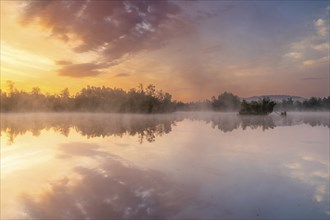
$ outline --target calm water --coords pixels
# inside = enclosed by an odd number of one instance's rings
[[[85,219],[135,218],[206,219],[237,218],[268,219],[328,219],[330,214],[329,205],[329,113],[290,113],[286,118],[277,115],[263,116],[239,116],[235,114],[207,113],[177,113],[168,115],[67,114],[13,114],[1,115],[1,219],[43,219],[50,218],[63,219],[78,218]]]

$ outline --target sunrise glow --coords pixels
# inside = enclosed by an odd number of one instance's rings
[[[242,97],[266,94],[285,94],[305,97],[318,96],[323,97],[329,95],[329,5],[327,1],[303,2],[225,2],[221,1],[181,2],[172,1],[159,3],[148,2],[144,4],[86,1],[1,1],[1,90],[8,90],[7,81],[13,81],[17,88],[29,91],[34,87],[40,87],[42,92],[56,93],[67,87],[73,94],[88,85],[97,86],[119,87],[124,89],[135,88],[139,83],[152,84],[172,94],[174,99],[184,101],[201,100],[226,91],[232,92]]]

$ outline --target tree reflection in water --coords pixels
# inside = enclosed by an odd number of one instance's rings
[[[21,201],[27,218],[36,219],[110,219],[138,219],[147,218],[154,219],[174,216],[188,204],[195,190],[177,183],[171,182],[165,174],[152,170],[143,170],[136,167],[130,163],[119,158],[109,153],[101,151],[99,146],[95,144],[77,143],[73,143],[60,146],[61,154],[72,156],[85,156],[98,161],[99,165],[95,169],[79,166],[73,167],[73,174],[67,176],[51,184],[48,188],[37,194],[25,194],[21,196]]]
[[[157,115],[111,114],[81,114],[77,113],[69,114],[49,114],[3,114],[1,118],[1,132],[6,132],[8,136],[8,143],[11,144],[18,135],[22,135],[31,131],[33,136],[39,136],[41,131],[45,129],[47,130],[51,129],[62,134],[63,135],[68,136],[70,132],[70,129],[74,129],[80,134],[89,138],[98,137],[118,136],[122,137],[123,135],[138,136],[138,140],[141,144],[145,139],[149,142],[153,142],[157,136],[169,133],[171,130],[171,125],[178,120],[174,120],[174,115]]]
[[[68,137],[71,128],[75,130],[82,135],[90,138],[97,137],[118,136],[122,137],[123,135],[138,136],[138,140],[141,144],[145,140],[149,142],[154,142],[157,137],[171,132],[173,124],[183,120],[195,120],[204,121],[211,124],[213,128],[216,128],[224,132],[230,132],[241,127],[244,131],[247,128],[255,129],[260,128],[263,130],[272,129],[278,126],[289,126],[303,123],[312,126],[330,126],[329,118],[329,114],[325,113],[292,113],[285,117],[276,115],[260,116],[242,116],[232,113],[221,113],[210,112],[206,113],[180,113],[152,115],[126,114],[83,114],[79,113],[59,114],[54,113],[36,114],[1,114],[1,132],[6,132],[8,136],[8,144],[13,143],[15,138],[19,135],[22,135],[29,131],[35,136],[39,136],[43,129],[47,130],[52,129]]]

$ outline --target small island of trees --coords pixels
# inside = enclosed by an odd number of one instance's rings
[[[241,108],[239,112],[240,115],[266,115],[271,113],[272,111],[273,113],[274,106],[277,104],[273,101],[272,101],[268,98],[264,98],[261,100],[257,101],[253,101],[249,103],[244,100],[243,100],[241,104]]]

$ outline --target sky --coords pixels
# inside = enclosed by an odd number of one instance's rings
[[[174,100],[187,101],[205,100],[227,91],[242,97],[261,95],[294,95],[306,97],[317,96],[321,97],[329,96],[329,20],[330,8],[329,1],[147,1],[130,0],[126,1],[8,1],[1,0],[1,90],[7,90],[9,81],[14,82],[16,88],[29,91],[34,87],[39,87],[43,93],[57,93],[68,87],[72,95],[88,85],[122,88],[126,90],[137,87],[141,82],[145,85],[154,84],[156,88],[172,93]]]

